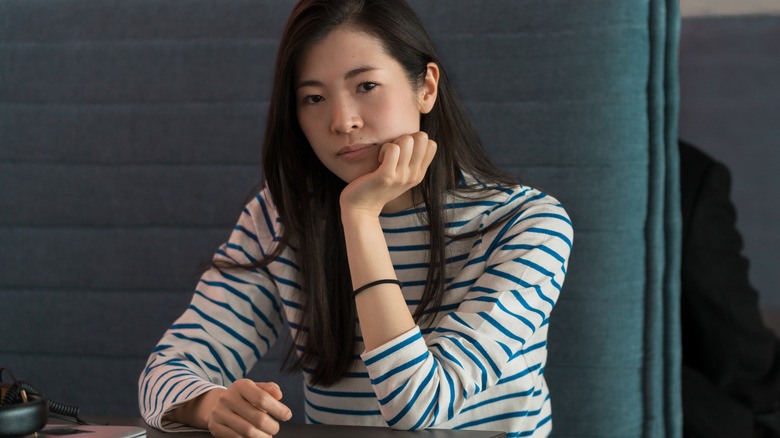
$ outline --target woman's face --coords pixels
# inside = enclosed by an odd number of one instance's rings
[[[400,63],[386,53],[378,39],[365,33],[344,28],[338,28],[303,53],[296,83],[297,116],[300,126],[318,158],[328,169],[347,183],[377,169],[379,151],[383,144],[392,142],[402,135],[420,131],[420,113],[429,110],[423,103],[424,90],[414,91]]]

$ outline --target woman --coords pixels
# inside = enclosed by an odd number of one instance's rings
[[[154,351],[138,385],[143,416],[153,426],[171,430],[185,425],[209,430],[217,437],[274,435],[290,414],[278,385],[241,378],[270,347],[287,321],[295,341],[288,359],[289,369],[304,372],[307,421],[315,423],[388,425],[397,428],[469,428],[507,431],[509,436],[546,436],[552,428],[549,393],[544,380],[547,323],[563,282],[572,236],[571,224],[560,204],[550,196],[511,181],[489,160],[419,20],[404,1],[303,0],[294,8],[280,43],[263,153],[265,189],[247,205],[230,239],[215,255],[213,267],[203,275],[190,307],[168,331]]]

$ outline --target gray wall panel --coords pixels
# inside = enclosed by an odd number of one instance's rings
[[[780,16],[733,16],[724,17],[687,18],[682,21],[680,47],[680,137],[697,146],[729,167],[732,173],[732,198],[737,208],[737,225],[744,238],[744,253],[751,261],[750,280],[759,292],[762,306],[780,308],[780,271],[776,268],[780,255],[780,234],[776,231],[780,213],[777,202],[780,197],[780,178],[777,171],[780,166],[780,68]]]

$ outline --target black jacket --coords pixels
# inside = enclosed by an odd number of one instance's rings
[[[728,169],[689,144],[680,141],[681,203],[683,224],[681,298],[683,413],[685,435],[703,437],[780,437],[780,339],[762,323],[758,302],[758,294],[748,281],[749,261],[741,255],[742,239],[736,227],[736,211],[730,200],[730,174]]]

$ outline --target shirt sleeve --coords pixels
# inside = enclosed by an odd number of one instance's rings
[[[215,387],[225,387],[244,376],[276,340],[282,327],[281,300],[271,272],[267,269],[251,271],[243,270],[220,270],[212,268],[202,275],[189,306],[167,331],[154,349],[139,379],[139,406],[143,417],[151,426],[164,430],[193,430],[180,424],[162,420],[163,416],[177,407]],[[276,217],[272,207],[260,194],[245,207],[227,243],[222,244],[213,259],[243,264],[259,260],[272,249],[276,235]]]
[[[572,224],[562,207],[552,197],[542,201],[518,208],[505,223],[484,235],[477,255],[473,252],[465,268],[481,270],[457,309],[444,315],[429,334],[423,336],[419,326],[380,347],[361,355],[379,401],[382,414],[389,426],[399,429],[415,429],[432,427],[456,417],[473,396],[503,381],[521,377],[504,375],[509,361],[524,360],[528,365],[520,374],[538,371],[539,361],[530,361],[525,355],[542,355],[542,363],[546,360],[546,330],[550,314],[561,290],[572,245]]]

